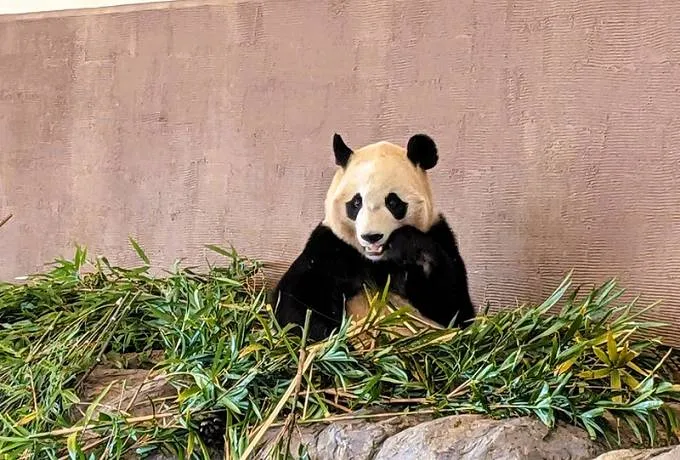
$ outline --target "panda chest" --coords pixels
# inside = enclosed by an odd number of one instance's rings
[[[409,271],[405,269],[375,264],[369,267],[363,267],[346,296],[346,311],[348,315],[352,316],[356,319],[363,317],[367,314],[369,307],[369,296],[372,297],[377,293],[382,292],[386,286],[388,286],[389,302],[401,304],[407,303],[406,287],[409,279]]]
[[[389,284],[389,291],[402,296],[406,296],[406,287],[413,275],[409,269],[391,264],[375,264],[370,271],[368,278],[370,278],[370,282],[378,289],[382,290]]]

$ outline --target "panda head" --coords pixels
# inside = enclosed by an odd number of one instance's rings
[[[385,246],[393,232],[406,224],[427,232],[436,219],[433,208],[431,188],[426,171],[434,167],[438,160],[437,147],[431,138],[423,134],[417,134],[410,138],[405,149],[388,142],[379,142],[354,150],[347,146],[339,134],[334,134],[333,148],[338,168],[326,196],[324,224],[345,242],[353,246],[367,258],[375,262],[384,256]]]

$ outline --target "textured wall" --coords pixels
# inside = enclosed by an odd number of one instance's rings
[[[203,243],[233,244],[241,253],[264,260],[275,278],[291,261],[322,214],[322,198],[333,171],[331,136],[337,130],[354,147],[385,138],[403,144],[413,132],[429,132],[439,144],[443,159],[432,172],[438,202],[456,230],[468,265],[474,298],[497,306],[546,296],[567,269],[575,268],[577,281],[598,282],[617,275],[629,290],[647,300],[664,299],[660,317],[676,324],[664,332],[680,337],[680,4],[677,0],[512,0],[353,1],[331,0],[272,0],[203,5],[171,4],[101,11],[95,14],[0,17],[0,219],[10,211],[16,216],[0,230],[0,278],[7,279],[38,269],[59,254],[70,255],[74,241],[124,264],[134,260],[126,236],[135,235],[155,262],[166,268],[178,256],[196,264],[204,260]]]

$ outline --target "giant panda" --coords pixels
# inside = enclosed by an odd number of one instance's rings
[[[420,133],[410,138],[405,149],[389,142],[377,142],[355,150],[348,147],[340,135],[335,134],[332,142],[337,170],[326,193],[324,218],[311,233],[302,251],[290,266],[270,294],[270,303],[275,307],[275,316],[280,326],[291,325],[293,331],[301,334],[307,310],[311,310],[308,340],[320,341],[339,328],[345,314],[356,320],[368,313],[364,287],[368,283],[382,288],[390,280],[389,285],[395,298],[404,300],[425,319],[445,327],[451,324],[462,329],[476,314],[469,295],[466,269],[453,233],[443,216],[435,211],[427,172],[438,163],[437,147],[429,136]],[[223,412],[217,412],[198,422],[199,435],[212,449],[222,446],[226,420]]]
[[[290,325],[299,334],[304,323],[307,310],[311,310],[308,339],[316,341],[326,338],[341,325],[345,313],[357,320],[367,313],[364,288],[368,282],[379,287],[385,286],[389,277],[390,291],[413,307],[421,316],[441,326],[465,327],[476,314],[468,290],[467,272],[454,235],[443,215],[435,211],[428,173],[438,162],[438,149],[432,138],[424,134],[412,135],[405,148],[383,140],[354,150],[348,146],[339,134],[334,134],[332,145],[337,168],[325,198],[325,217],[310,234],[302,251],[276,285],[271,298],[277,321],[281,326]]]

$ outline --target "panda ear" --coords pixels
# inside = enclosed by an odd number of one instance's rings
[[[410,161],[417,166],[420,166],[424,171],[432,168],[438,163],[438,153],[436,144],[430,137],[424,134],[416,134],[409,139],[407,146],[407,156]]]
[[[352,149],[347,146],[342,138],[339,134],[335,133],[333,139],[333,147],[335,159],[337,165],[343,168],[347,165],[348,161],[353,152]]]

